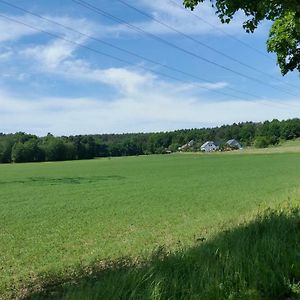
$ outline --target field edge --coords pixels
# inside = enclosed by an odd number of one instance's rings
[[[22,289],[17,290],[11,295],[13,298],[32,299],[65,299],[63,298],[73,299],[74,293],[80,292],[80,287],[87,292],[86,287],[90,284],[108,275],[108,277],[115,276],[120,280],[118,273],[125,275],[121,280],[130,280],[125,276],[137,278],[137,274],[142,270],[147,274],[149,267],[152,269],[165,261],[173,260],[177,256],[181,257],[185,256],[189,253],[197,251],[206,247],[211,248],[213,244],[214,252],[218,251],[219,248],[214,245],[216,241],[225,240],[236,232],[242,231],[246,228],[250,227],[257,223],[258,225],[275,217],[291,217],[295,219],[298,227],[300,224],[300,205],[294,202],[287,201],[276,208],[267,207],[258,209],[250,218],[245,219],[234,226],[224,229],[217,234],[207,239],[199,239],[198,243],[194,246],[190,248],[183,247],[176,251],[170,251],[162,246],[157,248],[153,253],[151,257],[123,257],[116,260],[108,261],[96,261],[88,266],[80,266],[70,269],[66,269],[63,274],[49,273],[40,274],[37,278],[29,284],[24,285]],[[298,295],[300,295],[300,272],[297,276],[297,283],[294,277],[289,287]],[[300,240],[298,240],[296,246],[300,251]],[[123,289],[119,296],[126,296]],[[109,278],[110,284],[116,280]],[[69,291],[72,297],[66,297]],[[257,298],[252,293],[253,300]],[[200,251],[208,252],[205,249]],[[163,297],[158,299],[168,299]],[[135,285],[139,286],[137,281]],[[296,266],[299,270],[299,266]]]

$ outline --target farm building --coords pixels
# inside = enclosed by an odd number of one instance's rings
[[[208,152],[213,152],[217,150],[218,148],[218,146],[212,141],[208,141],[202,145],[200,149],[201,151]]]
[[[228,145],[232,148],[241,149],[242,149],[242,147],[240,143],[236,140],[234,139],[230,139],[232,140],[229,140],[225,143]]]
[[[186,150],[194,145],[194,140],[189,141],[187,144],[186,144],[178,148],[179,151],[183,151]]]

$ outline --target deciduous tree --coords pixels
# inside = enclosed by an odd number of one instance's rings
[[[277,53],[277,61],[283,75],[287,74],[290,71],[297,70],[300,72],[300,0],[184,0],[184,6],[193,10],[198,4],[206,1],[210,1],[222,23],[228,23],[233,19],[235,14],[239,11],[243,11],[247,18],[243,25],[244,29],[248,32],[253,32],[258,26],[261,21],[266,20],[274,21],[272,25],[267,43],[267,47],[268,51]]]

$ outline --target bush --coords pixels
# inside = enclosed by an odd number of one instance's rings
[[[269,146],[269,142],[267,138],[263,136],[260,136],[256,138],[254,144],[255,147],[258,148],[267,148]]]

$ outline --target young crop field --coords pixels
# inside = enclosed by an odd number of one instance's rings
[[[64,279],[80,277],[83,270],[125,257],[150,257],[154,249],[158,253],[162,245],[167,252],[178,251],[183,248],[191,249],[200,243],[213,243],[219,233],[234,228],[249,219],[258,211],[267,207],[276,208],[284,202],[296,204],[300,197],[300,153],[247,154],[238,155],[216,154],[209,155],[189,154],[160,155],[78,161],[46,163],[0,165],[0,299],[26,295],[31,289],[36,290],[43,283],[50,284]],[[180,265],[178,255],[164,260],[164,270],[170,270],[177,264],[180,269],[172,271],[176,277],[189,272]],[[154,288],[148,298],[156,299],[165,298],[160,293],[159,284]],[[116,299],[134,298],[134,295],[116,295]],[[184,288],[181,295],[168,295],[174,299],[184,299]],[[279,221],[276,217],[271,228],[279,228]],[[260,299],[254,292],[245,298]],[[285,229],[291,232],[294,225],[285,225]],[[134,276],[140,277],[146,274],[139,270]],[[195,257],[195,250],[190,250],[188,257]],[[272,247],[267,239],[263,247]],[[251,240],[245,242],[250,252]],[[294,273],[299,275],[299,262]],[[290,283],[292,288],[297,289],[297,283]],[[108,275],[115,278],[121,273]],[[82,295],[78,298],[94,299]],[[201,255],[205,258],[205,251],[201,250]],[[270,278],[270,273],[261,275]],[[242,250],[236,248],[236,255]],[[202,276],[198,271],[195,276]],[[195,265],[192,258],[190,264]],[[185,286],[185,290],[193,288]],[[243,254],[247,255],[247,248]],[[206,272],[209,268],[201,271]]]

